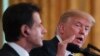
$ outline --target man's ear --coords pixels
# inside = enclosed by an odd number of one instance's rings
[[[30,33],[30,28],[26,25],[22,25],[21,30],[21,35],[25,37],[29,37],[28,36]]]
[[[63,24],[59,24],[58,27],[58,31],[61,33],[65,32],[64,31],[64,25]]]

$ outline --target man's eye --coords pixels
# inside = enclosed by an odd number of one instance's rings
[[[76,26],[80,27],[81,25],[80,24],[76,24]]]
[[[39,24],[38,27],[42,27],[42,24]]]
[[[86,31],[91,29],[87,27],[85,29]]]

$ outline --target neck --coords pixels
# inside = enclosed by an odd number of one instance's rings
[[[62,35],[58,33],[55,35],[57,35],[61,38],[62,42],[64,40]]]
[[[28,52],[30,52],[33,46],[28,43],[27,42],[26,40],[22,39],[21,39],[16,42],[15,43],[19,45],[23,48]]]

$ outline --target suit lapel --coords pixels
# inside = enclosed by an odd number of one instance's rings
[[[51,40],[51,42],[57,51],[58,42],[59,42],[56,36]]]
[[[17,52],[11,47],[7,44],[4,44],[3,48],[0,50],[5,51],[9,53],[13,56],[19,56]]]
[[[48,52],[50,55],[51,56],[55,56],[57,52],[57,50],[58,42],[59,42],[56,36],[54,38],[46,42],[44,43],[46,43],[46,47]]]

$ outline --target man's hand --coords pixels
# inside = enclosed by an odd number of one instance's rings
[[[58,48],[56,56],[65,56],[66,52],[66,50],[68,43],[70,43],[75,39],[75,35],[73,35],[71,36],[65,40],[58,43]]]

